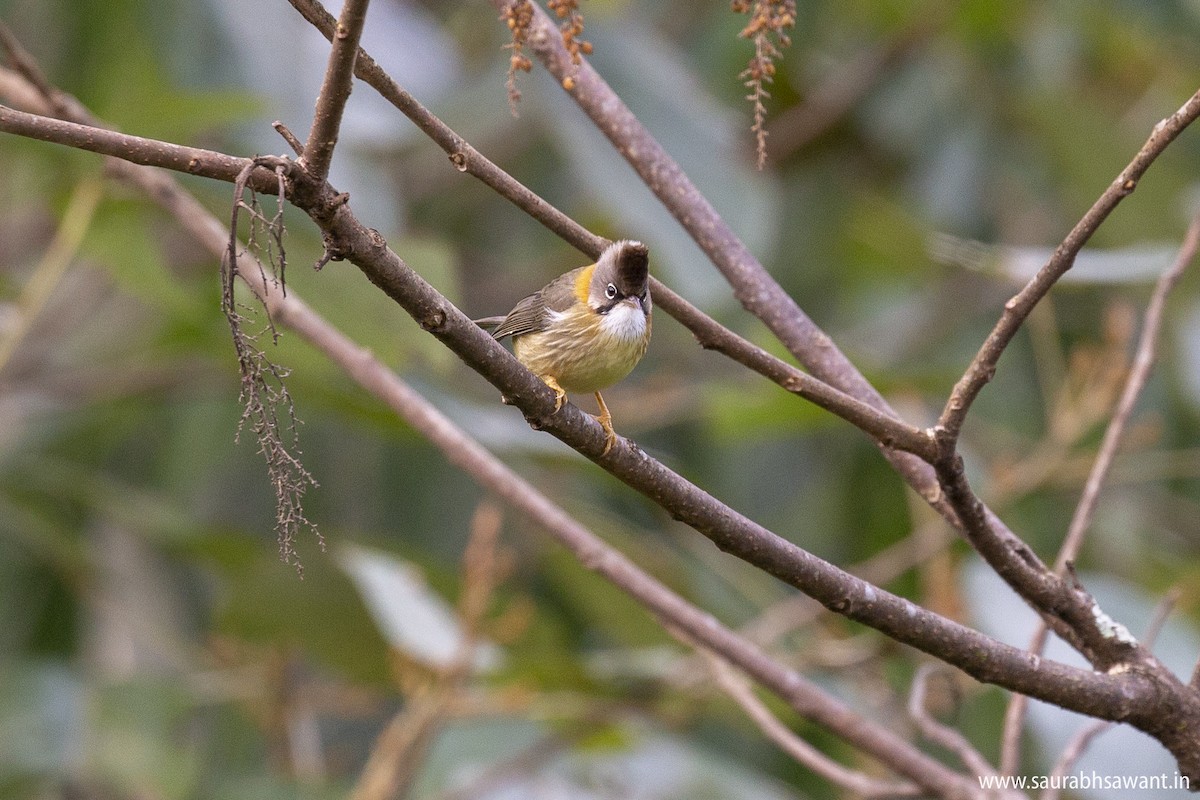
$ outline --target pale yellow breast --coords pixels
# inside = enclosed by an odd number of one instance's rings
[[[649,320],[633,309],[641,318],[618,316],[601,317],[589,309],[576,307],[562,314],[547,330],[523,335],[514,339],[514,353],[535,375],[553,377],[565,391],[577,393],[596,392],[615,384],[629,373],[647,351],[650,335]]]

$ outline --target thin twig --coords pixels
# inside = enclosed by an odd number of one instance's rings
[[[302,156],[304,149],[304,145],[286,125],[281,121],[277,120],[272,123],[272,127],[277,131],[297,156]]]
[[[960,732],[941,723],[930,714],[927,707],[928,684],[931,677],[939,672],[940,667],[930,664],[923,664],[918,669],[913,680],[908,705],[908,713],[922,736],[953,753],[966,768],[978,776],[997,774],[996,769],[987,760]]]
[[[109,156],[142,165],[159,167],[233,183],[251,160],[208,150],[124,134],[106,129],[24,112],[0,104],[0,131]],[[278,192],[278,182],[272,169],[259,168],[250,177],[247,186],[257,192],[272,194]]]
[[[1200,212],[1192,219],[1174,262],[1158,279],[1148,305],[1132,367],[1103,439],[1055,562],[1055,572],[1064,576],[1067,565],[1076,560],[1081,550],[1104,483],[1110,471],[1135,405],[1145,386],[1157,357],[1158,343],[1163,324],[1167,299],[1200,248]],[[1012,774],[1017,766],[1028,699],[1019,694],[1012,697],[1006,710],[1002,739],[1000,767],[1003,774]],[[1048,636],[1045,621],[1040,621],[1027,649],[1036,656],[1042,655]]]
[[[496,548],[501,526],[501,513],[493,501],[485,499],[477,508],[470,525],[470,534],[462,559],[462,587],[459,600],[459,615],[463,631],[463,639],[451,662],[411,699],[403,710],[396,714],[378,738],[351,795],[351,800],[386,800],[407,796],[436,734],[443,726],[460,695],[473,666],[481,625],[496,588],[506,571]]]
[[[1042,800],[1058,800],[1061,794],[1061,779],[1072,769],[1078,760],[1097,737],[1114,726],[1113,722],[1098,720],[1084,724],[1071,738],[1050,772],[1046,787],[1040,796]]]
[[[104,184],[99,175],[93,175],[82,180],[74,189],[63,213],[62,220],[48,246],[12,305],[14,321],[0,332],[0,372],[2,372],[32,327],[34,322],[45,308],[58,284],[73,262],[86,235],[90,229],[98,206],[104,194]]]
[[[1143,146],[1058,246],[1048,261],[1020,292],[1005,303],[1003,314],[952,391],[937,425],[938,438],[946,455],[954,450],[965,418],[978,394],[994,375],[1000,357],[1032,309],[1072,265],[1077,254],[1118,204],[1136,189],[1138,182],[1155,160],[1178,135],[1200,115],[1200,92],[1197,92],[1173,114],[1157,124]]]
[[[707,649],[699,648],[717,685],[731,698],[756,725],[764,736],[789,756],[821,778],[836,786],[865,798],[910,797],[922,795],[924,790],[915,784],[879,780],[861,772],[847,768],[792,732],[756,695],[744,679],[735,672],[728,662]]]
[[[671,309],[671,314],[692,332],[702,347],[716,350],[769,379],[785,389],[842,418],[870,435],[881,446],[913,454],[927,461],[932,461],[936,453],[932,439],[928,434],[879,409],[808,374],[743,338],[714,320],[660,282],[655,281],[652,290],[655,303]]]
[[[1146,647],[1153,648],[1166,622],[1177,605],[1183,593],[1179,587],[1174,587],[1159,601],[1143,634],[1142,639]]]
[[[71,97],[60,91],[50,83],[45,74],[31,54],[23,47],[7,26],[0,22],[0,44],[10,65],[30,83],[36,91],[50,107],[55,115],[64,117],[82,110],[82,106]]]
[[[1167,299],[1200,248],[1200,212],[1192,220],[1174,262],[1162,275],[1157,282],[1147,309],[1140,338],[1130,373],[1102,441],[1097,455],[1056,560],[1055,568],[1061,575],[1067,562],[1075,560],[1080,552],[1086,532],[1090,525],[1102,487],[1109,473],[1132,414],[1133,409],[1145,386],[1157,357],[1158,344],[1163,324]]]
[[[1021,745],[1024,729],[1024,722],[1030,697],[1020,693],[1012,693],[1005,711],[1000,746],[999,773],[1005,775],[1014,775],[1021,762]],[[1047,627],[1039,622],[1039,626],[1030,645],[1031,653],[1035,647],[1042,650],[1049,632]]]
[[[328,175],[345,107],[351,93],[355,59],[357,58],[369,0],[345,0],[337,25],[324,78],[316,104],[314,120],[301,157],[304,166],[317,181],[324,181]]]

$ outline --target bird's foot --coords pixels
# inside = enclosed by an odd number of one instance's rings
[[[607,455],[617,441],[617,436],[612,424],[612,417],[600,393],[596,391],[595,395],[601,414],[595,417],[606,434],[606,443],[601,456]]]
[[[555,392],[556,398],[553,413],[557,413],[562,407],[566,400],[566,391],[560,386],[555,378],[551,376],[541,376],[543,381]]]

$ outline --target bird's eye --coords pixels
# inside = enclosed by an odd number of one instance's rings
[[[617,294],[617,289],[613,283],[609,283],[605,290],[605,295],[607,299],[612,300],[616,298]]]

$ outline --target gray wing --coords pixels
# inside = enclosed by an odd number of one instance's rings
[[[510,335],[517,336],[543,330],[548,326],[548,315],[540,291],[522,299],[499,324],[492,333],[493,337],[498,340]]]
[[[500,339],[506,336],[517,336],[544,330],[550,325],[550,311],[563,311],[569,308],[576,300],[574,293],[575,283],[581,271],[588,267],[582,267],[562,275],[537,292],[522,299],[492,332],[493,338]]]

